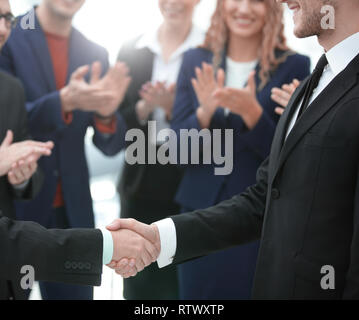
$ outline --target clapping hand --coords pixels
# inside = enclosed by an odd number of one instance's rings
[[[219,105],[228,109],[233,113],[240,115],[249,129],[253,129],[258,122],[263,112],[263,110],[256,97],[256,90],[255,73],[254,71],[250,74],[247,85],[244,89],[237,89],[226,87],[218,88],[213,95]]]
[[[21,184],[31,178],[37,168],[37,161],[42,156],[49,156],[54,146],[53,142],[46,142],[46,143],[27,140],[22,142],[13,143],[13,133],[9,130],[0,147],[0,176],[8,175],[8,179],[11,184],[16,185]]]
[[[219,103],[218,99],[215,98],[214,94],[217,89],[224,87],[225,78],[225,74],[223,69],[219,69],[216,76],[213,67],[207,63],[203,63],[202,68],[196,67],[195,71],[196,75],[196,79],[192,79],[192,84],[198,100],[200,105],[197,111],[197,116],[202,128],[208,128],[213,115],[220,104]]]
[[[139,93],[142,99],[151,110],[151,111],[156,107],[162,108],[165,112],[168,119],[171,119],[173,106],[175,97],[176,85],[174,84],[168,86],[163,82],[158,81],[154,85],[150,82],[145,83],[142,87]]]
[[[108,266],[116,271],[116,273],[126,278],[135,276],[139,272],[149,265],[157,260],[161,249],[159,232],[156,225],[147,225],[139,222],[133,219],[117,219],[110,225],[106,227],[113,235],[115,245],[114,254],[112,261]],[[122,241],[120,237],[124,237]]]
[[[64,112],[71,112],[75,110],[80,110],[88,112],[94,112],[104,118],[112,116],[116,111],[123,100],[131,81],[128,68],[123,62],[117,62],[115,66],[111,67],[105,76],[101,79],[102,68],[100,62],[95,62],[91,67],[91,77],[89,83],[85,82],[85,77],[90,71],[90,66],[83,66],[77,69],[71,76],[69,84],[60,91],[60,95]]]
[[[282,115],[290,100],[294,92],[298,87],[300,85],[300,81],[296,79],[295,78],[291,84],[285,84],[280,88],[273,88],[271,97],[273,101],[274,101],[280,105],[275,110],[276,114]]]

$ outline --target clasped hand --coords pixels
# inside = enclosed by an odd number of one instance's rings
[[[37,169],[37,162],[41,156],[50,156],[54,145],[51,141],[45,143],[30,140],[21,142],[13,143],[13,133],[9,129],[0,147],[0,177],[7,174],[9,183],[13,185],[20,185],[30,179]]]
[[[156,225],[147,225],[139,222],[133,219],[117,219],[110,225],[106,227],[112,234],[114,245],[114,251],[112,261],[107,266],[115,270],[116,273],[126,278],[132,277],[157,260],[160,253],[161,248],[159,232]]]

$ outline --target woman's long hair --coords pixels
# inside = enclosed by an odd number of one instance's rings
[[[267,7],[267,12],[266,22],[263,29],[263,36],[259,53],[260,71],[259,76],[261,81],[260,90],[266,85],[269,80],[271,71],[275,70],[277,66],[286,60],[287,56],[291,53],[286,43],[286,38],[284,34],[283,11],[283,6],[272,0],[264,0]],[[212,17],[210,26],[207,32],[204,43],[201,47],[209,50],[213,52],[213,64],[216,70],[221,65],[223,51],[228,41],[229,31],[225,21],[224,12],[224,0],[217,0],[217,7]],[[275,52],[276,48],[288,52],[280,57],[276,57]]]

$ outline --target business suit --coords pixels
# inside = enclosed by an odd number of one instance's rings
[[[17,218],[21,220],[34,221],[46,227],[77,228],[94,228],[94,219],[92,203],[89,185],[89,176],[84,148],[84,138],[89,125],[95,128],[94,142],[96,146],[103,150],[111,149],[113,145],[124,145],[125,124],[121,116],[117,114],[117,133],[108,138],[98,133],[94,120],[94,114],[80,111],[73,112],[73,120],[68,126],[64,121],[59,93],[56,89],[54,70],[47,41],[43,30],[35,14],[35,30],[25,30],[19,25],[14,29],[0,56],[0,68],[19,78],[25,89],[29,122],[29,130],[33,138],[40,141],[54,140],[55,146],[51,156],[40,160],[39,165],[45,176],[44,184],[38,196],[30,203],[17,205]],[[100,61],[105,72],[108,67],[108,55],[105,49],[87,40],[80,32],[73,28],[69,40],[69,63],[67,77],[67,83],[71,75],[78,67],[91,64],[95,61]],[[65,206],[62,211],[64,216],[64,222],[60,225],[55,219],[53,204],[59,179],[61,180],[62,189]],[[89,287],[85,295],[90,298],[93,290]],[[70,289],[67,294],[73,294],[74,290]],[[54,290],[50,289],[51,297]],[[86,291],[82,287],[79,291]]]
[[[3,141],[6,135],[7,130],[12,130],[14,137],[14,143],[28,139],[27,124],[27,116],[25,108],[25,99],[23,89],[18,81],[12,77],[0,71],[0,141]],[[15,192],[14,188],[10,185],[6,176],[0,177],[0,208],[9,218],[14,219],[15,217],[15,212],[14,201],[16,198],[27,199],[32,199],[39,191],[43,180],[40,173],[36,172],[30,181],[26,189],[20,192]],[[15,298],[21,298],[24,294],[18,287],[16,283],[10,284],[0,279],[0,292],[1,290],[0,298],[6,298],[5,296],[9,297],[8,287],[14,292]]]
[[[21,278],[26,275],[20,273],[23,266],[32,266],[34,269],[35,280],[40,281],[52,281],[82,285],[92,286],[101,284],[102,264],[102,236],[100,230],[79,229],[65,230],[47,230],[38,224],[30,222],[17,222],[2,215],[7,212],[0,209],[0,300],[9,299],[26,299],[27,295],[25,291],[20,288]]]
[[[211,208],[172,218],[176,223],[178,245],[175,261],[179,262],[231,246],[248,242],[261,238],[261,246],[257,264],[253,293],[254,299],[326,299],[359,298],[358,249],[358,205],[359,193],[358,172],[359,150],[359,108],[359,54],[349,64],[342,72],[338,74],[311,104],[296,124],[286,140],[287,126],[303,96],[308,79],[297,89],[278,125],[269,158],[262,164],[257,173],[257,183],[242,194]],[[321,269],[325,264],[335,267],[335,290],[322,290],[320,284],[322,276]],[[195,235],[188,230],[197,230]]]
[[[292,52],[276,51],[277,58],[283,57],[284,62],[271,72],[270,77],[266,85],[260,89],[261,81],[259,77],[260,65],[256,66],[257,99],[263,109],[263,114],[256,125],[252,130],[248,130],[242,118],[238,115],[232,113],[226,114],[224,108],[219,108],[213,116],[209,129],[221,129],[224,137],[224,129],[233,129],[233,171],[227,175],[215,175],[214,171],[216,167],[214,163],[207,165],[186,165],[184,176],[175,198],[182,208],[182,213],[209,207],[228,199],[241,192],[254,183],[256,171],[269,153],[277,122],[279,118],[274,111],[276,105],[271,99],[271,88],[280,87],[285,83],[290,83],[295,77],[302,81],[309,73],[310,62],[308,58]],[[251,291],[259,246],[259,241],[248,244],[195,260],[179,266],[181,299],[249,299]],[[191,84],[191,79],[196,77],[194,68],[201,67],[203,62],[210,64],[214,56],[209,50],[198,48],[186,52],[179,78],[172,125],[179,137],[181,129],[201,129],[197,119],[196,113],[199,103],[195,92]],[[221,67],[227,72],[227,56],[224,52],[222,59]],[[217,276],[213,277],[214,270],[221,270]],[[223,139],[222,140],[222,151],[224,155]]]
[[[173,201],[182,175],[180,169],[174,165],[142,165],[138,164],[132,165],[125,163],[118,187],[121,201],[121,218],[132,218],[149,223],[153,222],[167,216],[169,211],[173,214],[179,213],[179,206]],[[125,45],[119,53],[118,60],[125,62],[129,67],[132,80],[124,101],[120,107],[120,112],[124,118],[128,129],[138,128],[142,131],[148,144],[148,123],[143,124],[138,121],[135,106],[140,99],[139,92],[144,83],[151,81],[155,56],[148,48],[136,49],[137,38]],[[166,270],[159,270],[155,266],[151,266],[137,277],[124,280],[124,296],[128,299],[178,299],[178,288],[176,267],[172,267]],[[149,120],[153,119],[151,114]]]

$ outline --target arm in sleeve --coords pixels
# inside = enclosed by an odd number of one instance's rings
[[[14,134],[14,142],[18,142],[23,141],[30,139],[28,132],[28,128],[27,113],[25,107],[25,94],[23,89],[20,83],[16,82],[17,85],[12,86],[14,91],[11,96],[15,99],[13,103],[13,110],[16,110],[17,128]],[[13,193],[15,198],[19,199],[28,200],[33,199],[39,192],[42,186],[43,180],[43,175],[39,167],[38,169],[31,178],[21,190],[17,189],[13,187]]]
[[[268,164],[269,160],[267,158],[258,170],[257,175],[257,183],[253,186],[248,188],[245,192],[215,206],[204,210],[198,210],[194,212],[171,217],[174,222],[177,236],[177,241],[176,253],[173,262],[179,263],[225,249],[260,239],[264,216],[268,184]]]
[[[100,230],[75,229],[69,230],[48,230],[35,223],[29,222],[16,222],[0,215],[0,272],[1,278],[8,280],[18,279],[23,266],[28,265],[34,268],[36,280],[61,282],[84,285],[101,285],[101,280],[103,255],[103,238]]]

